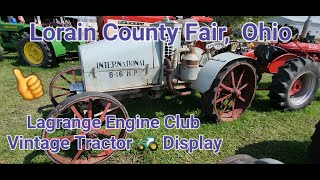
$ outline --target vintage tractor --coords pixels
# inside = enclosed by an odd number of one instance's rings
[[[309,157],[311,161],[311,163],[318,164],[320,164],[320,133],[320,121],[316,124],[315,128],[316,128],[314,133],[311,138],[311,143],[309,147]]]
[[[193,94],[195,90],[201,93],[201,100],[205,113],[214,120],[225,122],[234,120],[240,117],[250,105],[253,100],[257,83],[255,66],[253,66],[254,60],[248,57],[230,52],[225,52],[221,49],[225,48],[221,42],[208,42],[208,49],[204,50],[195,46],[196,40],[186,43],[183,29],[185,21],[166,20],[159,23],[153,23],[149,26],[158,27],[162,22],[167,27],[180,28],[173,45],[168,47],[168,42],[156,41],[143,41],[139,42],[131,40],[125,42],[120,40],[110,41],[103,40],[79,46],[79,52],[81,67],[70,68],[59,73],[59,81],[65,81],[66,87],[59,84],[57,79],[52,80],[52,87],[56,90],[60,90],[65,93],[56,95],[54,97],[68,96],[62,102],[58,102],[57,106],[50,112],[47,118],[67,117],[90,118],[100,118],[103,124],[101,128],[88,133],[84,133],[80,131],[62,130],[51,133],[43,131],[42,138],[69,138],[72,148],[57,154],[48,151],[44,151],[55,163],[98,163],[110,157],[116,151],[111,149],[95,152],[83,149],[78,150],[73,147],[75,142],[74,135],[79,134],[85,135],[89,138],[109,138],[113,136],[117,138],[125,138],[127,134],[125,129],[104,129],[105,115],[113,114],[120,118],[128,118],[128,113],[123,104],[128,100],[148,95],[154,97],[160,97],[161,93],[166,90],[177,96],[185,96]]]
[[[175,20],[184,21],[185,17],[188,21],[192,20],[196,20],[202,26],[206,26],[214,20],[210,17],[198,16],[192,16],[189,18],[182,16],[176,16],[178,17],[172,16],[96,16],[97,20],[99,39],[103,40],[102,31],[104,24],[108,23],[112,23],[116,24],[119,28],[124,27],[145,27],[149,26],[153,23],[157,22],[161,22],[165,17],[171,20]],[[82,69],[80,65],[75,67],[69,67],[62,70],[53,78],[50,84],[49,91],[50,99],[54,106],[56,106],[66,98],[76,94],[76,87],[73,85],[82,86],[81,79],[82,81]],[[200,48],[205,51],[206,49],[206,43],[196,42],[195,46]],[[237,44],[235,50],[236,51],[240,51],[242,50]],[[80,87],[81,90],[84,87]]]
[[[81,41],[77,42],[68,42],[64,40],[60,41],[55,40],[51,42],[30,42],[30,26],[27,22],[25,23],[18,23],[6,22],[4,18],[0,19],[0,50],[3,48],[3,52],[5,51],[10,52],[14,52],[18,51],[20,56],[23,61],[32,66],[39,67],[47,67],[57,64],[58,60],[62,59],[66,57],[78,57],[78,45],[86,43]],[[56,23],[50,18],[46,18],[41,20],[39,16],[37,18],[37,22],[42,24],[37,25],[37,35],[41,34],[45,26],[54,26],[61,25],[63,24]],[[3,56],[0,51],[0,61]],[[34,22],[32,17],[30,22]]]
[[[258,45],[254,50],[244,54],[244,55],[252,58],[256,60],[254,64],[257,70],[258,78],[259,82],[263,73],[269,73],[273,74],[271,86],[261,90],[270,90],[269,96],[272,103],[277,107],[283,110],[296,110],[304,108],[311,103],[316,96],[318,91],[320,74],[319,66],[320,50],[320,44],[303,43],[296,39],[294,39],[288,43],[278,42],[265,45]]]
[[[289,52],[283,48],[282,48],[273,44],[269,45],[259,45],[256,49],[243,55],[254,58],[256,60],[254,64],[257,70],[258,78],[259,82],[263,73],[273,73],[272,82],[269,88],[259,89],[262,90],[270,90],[269,97],[271,102],[277,107],[283,110],[297,110],[305,107],[311,103],[316,96],[319,85],[320,72],[319,69],[319,64],[316,59],[309,56],[299,56]]]
[[[148,148],[149,149],[152,151],[154,151],[158,149],[158,145],[156,141],[156,137],[154,136],[149,136],[145,139],[147,140],[140,140],[138,143],[138,149],[142,151]]]
[[[176,20],[182,23],[185,21],[190,21],[195,20],[199,22],[200,26],[209,26],[213,19],[209,17],[201,16],[190,16],[186,17],[182,16],[122,16],[96,16],[97,20],[99,39],[102,40],[102,29],[104,24],[109,23],[113,23],[120,27],[145,27],[149,26],[153,23],[161,21],[165,18],[172,20]],[[69,67],[62,70],[53,78],[50,84],[49,91],[50,99],[54,106],[56,106],[65,99],[77,93],[76,88],[77,85],[80,89],[84,89],[82,86],[82,69],[80,65],[75,67]],[[247,52],[249,48],[248,43],[236,41],[232,41],[229,47],[220,47],[217,49],[213,48],[209,51],[212,56],[223,52],[230,51],[241,55]],[[208,43],[197,41],[195,44],[196,50],[201,53],[207,52],[206,45]],[[229,36],[230,34],[224,34]],[[222,45],[218,43],[217,45]]]

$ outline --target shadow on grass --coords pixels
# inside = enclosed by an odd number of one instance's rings
[[[259,88],[269,88],[271,84],[271,82],[259,82],[258,87]]]
[[[19,57],[16,58],[18,59],[13,60],[11,63],[13,66],[18,67],[32,67],[32,66],[25,62]],[[50,66],[46,66],[34,67],[37,68],[46,69],[57,68],[59,67],[59,63],[54,63],[54,64]]]
[[[180,114],[182,118],[190,117],[190,113],[191,114],[197,113],[196,117],[202,120],[202,123],[206,122],[206,118],[202,111],[201,100],[200,96],[194,95],[186,96],[182,97],[171,95],[167,92],[163,92],[165,93],[160,98],[156,99],[151,99],[147,97],[140,98],[126,104],[125,105],[129,113],[130,117],[135,117],[136,114],[138,114],[142,117],[147,118],[152,118],[160,116],[158,115]]]
[[[25,155],[24,162],[22,163],[27,164],[33,164],[32,160],[36,157],[40,155],[44,155],[44,151],[38,150],[34,151],[33,151],[26,156]]]
[[[204,114],[203,109],[201,103],[201,96],[197,95],[193,95],[182,97],[172,95],[168,92],[164,92],[164,94],[158,99],[151,99],[147,97],[139,98],[141,99],[136,99],[128,103],[123,102],[129,113],[130,117],[135,117],[136,114],[138,114],[142,117],[147,118],[151,118],[158,117],[160,113],[162,115],[166,115],[173,114],[171,115],[180,114],[182,118],[187,118],[190,114],[195,113],[197,118],[201,119],[201,123],[216,123],[216,121],[211,119]],[[270,100],[265,98],[265,96],[260,95],[256,94],[254,99],[251,105],[250,110],[258,112],[269,112],[277,110],[270,102]]]
[[[38,108],[37,107],[37,111],[38,113],[42,113],[42,117],[45,118],[46,118],[49,113],[54,109],[54,106],[51,104],[43,106],[42,106]]]
[[[286,164],[303,164],[310,163],[307,156],[308,152],[308,147],[310,143],[310,142],[288,141],[264,141],[266,142],[261,142],[252,144],[239,148],[236,152],[236,154],[246,154],[258,159],[263,158],[270,158],[278,160]]]
[[[251,110],[258,112],[270,112],[276,110],[272,105],[273,104],[271,104],[269,99],[264,99],[257,97],[260,95],[256,95],[256,96],[252,102],[250,109]]]
[[[314,100],[315,101],[320,101],[320,96],[318,94]]]

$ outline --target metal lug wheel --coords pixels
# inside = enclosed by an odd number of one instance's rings
[[[243,61],[236,61],[228,65],[220,71],[213,83],[212,88],[202,95],[203,103],[206,113],[210,117],[222,122],[235,120],[241,116],[250,105],[254,97],[257,82],[256,81],[256,74],[255,69],[249,62]]]
[[[111,148],[107,149],[95,150],[91,148],[88,150],[84,149],[86,143],[82,142],[82,149],[77,149],[77,140],[75,139],[75,135],[85,135],[87,139],[97,139],[101,140],[105,139],[109,139],[113,136],[115,139],[126,138],[126,129],[106,129],[105,122],[105,115],[116,115],[117,118],[127,119],[129,116],[127,111],[123,105],[115,98],[105,93],[87,92],[75,95],[63,101],[52,111],[50,113],[47,118],[78,118],[82,120],[84,118],[100,118],[102,125],[100,129],[93,129],[86,133],[79,129],[67,130],[69,129],[58,129],[52,133],[48,133],[45,129],[42,134],[43,139],[61,139],[65,138],[70,140],[70,149],[66,150],[61,150],[57,153],[52,153],[49,149],[44,152],[53,162],[63,164],[92,164],[101,162],[112,156],[116,151]],[[66,109],[70,109],[68,114],[64,113]]]

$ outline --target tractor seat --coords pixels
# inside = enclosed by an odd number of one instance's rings
[[[258,63],[263,64],[267,64],[271,62],[276,58],[282,55],[287,53],[288,52],[284,49],[280,47],[271,45],[258,45],[255,50],[254,53],[255,57],[257,57],[257,59]]]

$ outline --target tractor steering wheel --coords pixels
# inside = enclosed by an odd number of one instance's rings
[[[297,34],[293,35],[289,41],[285,42],[281,41],[282,40],[278,39],[278,42],[282,44],[288,44],[297,39],[298,39],[299,35],[300,34]]]
[[[278,37],[278,42],[282,44],[287,44],[299,38],[299,30],[293,29],[296,30],[296,33],[292,35],[291,39],[289,41],[285,42],[281,41]],[[293,30],[292,32],[294,32]]]

